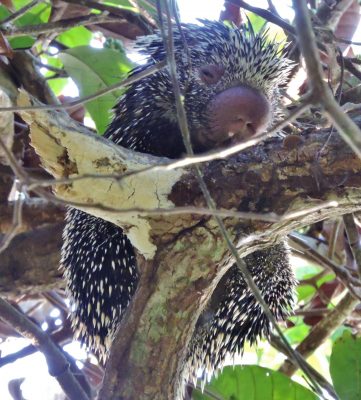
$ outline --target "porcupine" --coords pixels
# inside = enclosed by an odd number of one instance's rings
[[[273,124],[279,114],[280,86],[284,85],[292,65],[276,42],[268,41],[265,34],[255,34],[250,26],[239,29],[218,22],[202,21],[202,25],[184,24],[181,32],[174,27],[175,59],[194,151],[198,153],[211,149],[223,147],[257,134]],[[108,222],[71,208],[67,213],[62,252],[62,264],[72,302],[72,319],[78,335],[85,344],[105,354],[123,315],[137,287],[138,275],[134,249],[122,229]],[[194,379],[199,370],[203,371],[203,376],[209,378],[215,370],[223,365],[226,356],[242,352],[245,341],[253,343],[270,333],[270,323],[249,289],[237,267],[233,265],[220,281],[206,309],[201,314],[188,350],[187,377]],[[128,88],[115,107],[115,116],[105,134],[108,139],[121,146],[157,156],[179,158],[186,152],[177,120],[170,71],[166,68],[133,84]],[[282,243],[263,251],[258,251],[244,258],[266,302],[277,319],[284,319],[292,302],[295,281],[288,260],[286,245]],[[135,69],[134,73],[164,59],[166,55],[160,33],[139,39],[137,45],[140,52],[148,57],[148,64]],[[184,51],[184,38],[187,42],[188,54]]]

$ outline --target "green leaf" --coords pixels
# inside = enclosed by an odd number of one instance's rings
[[[213,379],[210,384],[206,385],[206,390],[225,400],[317,400],[317,396],[311,391],[282,374],[278,372],[262,367],[251,365],[246,366],[225,367],[222,373],[217,379]],[[213,397],[211,397],[197,390],[192,393],[194,400],[209,400]]]
[[[26,13],[22,17],[15,21],[15,25],[19,27],[27,26],[31,25],[35,25],[47,22],[49,18],[51,10],[51,6],[49,4],[41,3],[31,9]],[[21,48],[26,48],[30,47],[34,44],[35,40],[32,36],[22,36],[21,37],[9,38],[9,42],[12,48],[16,49]],[[0,21],[7,17],[10,13],[4,6],[0,6]],[[17,9],[21,8],[29,2],[28,0],[20,0],[14,2],[16,10]]]
[[[361,338],[353,336],[349,331],[345,331],[341,337],[334,343],[330,360],[330,372],[335,389],[341,400],[361,400]]]
[[[318,288],[323,284],[334,280],[336,276],[335,274],[331,273],[323,276],[316,282]]]
[[[250,12],[247,12],[247,16],[249,19],[251,23],[252,27],[255,32],[259,32],[263,27],[267,21],[263,18],[254,13]]]
[[[31,47],[35,42],[35,39],[29,36],[20,36],[22,37],[9,38],[9,43],[12,49],[27,49]]]
[[[127,0],[109,0],[104,2],[105,4],[114,5],[120,6],[120,8],[134,8],[131,3]]]
[[[322,270],[318,265],[310,263],[306,263],[301,266],[297,266],[295,269],[295,273],[296,277],[297,280],[301,281],[305,279],[309,279],[316,275]]]
[[[62,92],[66,85],[68,84],[69,80],[68,78],[53,78],[55,79],[50,79],[47,81],[51,89],[57,97],[58,96],[62,93]]]
[[[298,302],[308,300],[313,296],[316,291],[315,287],[314,287],[310,285],[299,285],[296,290],[297,290],[298,298]]]
[[[139,7],[143,9],[147,12],[156,20],[158,19],[158,17],[156,5],[156,1],[152,0],[142,1],[144,0],[138,0],[138,3]]]
[[[47,22],[49,18],[51,10],[51,5],[43,3],[39,3],[39,4],[31,9],[16,21],[16,26],[22,26],[35,25]],[[27,1],[21,1],[22,5],[19,6],[16,4],[17,8],[20,8],[29,2]],[[16,2],[17,3],[21,2]]]
[[[84,46],[89,45],[90,42],[92,38],[92,34],[87,28],[80,26],[81,27],[76,27],[72,28],[67,31],[62,33],[57,37],[57,41],[58,41],[66,46],[70,48],[78,46]]]
[[[285,335],[291,345],[300,343],[309,333],[310,331],[310,327],[303,323],[302,324],[289,328],[285,331]]]
[[[88,96],[117,82],[120,82],[134,65],[120,52],[109,49],[98,49],[87,46],[79,46],[65,51],[59,55],[69,76],[73,79],[77,86],[81,97]],[[122,92],[118,90],[86,103],[85,106],[95,123],[99,133],[103,133],[106,129],[111,119],[111,110]]]

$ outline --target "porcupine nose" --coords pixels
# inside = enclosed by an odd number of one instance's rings
[[[237,86],[225,90],[217,94],[212,102],[210,110],[210,117],[213,133],[215,136],[216,141],[225,141],[229,139],[233,142],[238,142],[249,138],[265,130],[269,124],[271,117],[271,110],[269,102],[263,94],[252,88],[245,86]]]

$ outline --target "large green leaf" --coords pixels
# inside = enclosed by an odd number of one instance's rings
[[[81,97],[88,96],[117,82],[121,81],[133,66],[123,53],[109,49],[98,49],[87,46],[80,46],[64,51],[59,55],[69,76],[73,79],[77,86]],[[103,133],[107,127],[110,121],[111,115],[110,111],[115,104],[122,91],[118,90],[86,103],[85,106],[95,123],[99,133]]]
[[[40,3],[34,7],[27,12],[22,17],[15,21],[15,25],[19,27],[39,24],[47,22],[50,16],[51,6],[48,4]],[[22,36],[21,37],[9,38],[9,43],[14,49],[31,47],[34,44],[35,40],[32,36]],[[10,15],[9,11],[5,6],[0,6],[0,21]],[[15,8],[18,9],[29,3],[29,0],[18,0],[14,2]]]
[[[353,336],[349,331],[345,331],[341,337],[334,342],[330,362],[330,372],[335,389],[341,400],[361,400],[361,338]]]
[[[311,391],[282,374],[278,372],[258,366],[250,365],[246,366],[225,367],[222,373],[217,379],[213,379],[205,388],[213,394],[225,400],[318,400],[317,396]],[[194,400],[209,400],[213,398],[197,390],[193,394]]]

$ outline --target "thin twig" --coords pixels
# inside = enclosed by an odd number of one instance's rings
[[[343,222],[344,220],[345,227],[349,242],[358,270],[359,277],[361,278],[361,250],[360,239],[358,231],[358,228],[354,220],[354,218],[353,214],[348,214],[343,216]]]
[[[70,371],[68,361],[58,346],[53,343],[48,334],[41,330],[41,328],[36,325],[25,315],[13,307],[7,302],[0,298],[0,318],[14,328],[18,333],[32,341],[33,345],[37,347],[44,354],[48,366],[49,374],[55,378],[63,389],[65,394],[71,399],[85,400],[89,400],[89,398],[74,376]]]
[[[308,358],[331,334],[335,329],[341,325],[359,302],[359,300],[354,298],[348,291],[345,295],[333,310],[327,315],[317,324],[313,328],[309,334],[296,348],[297,353],[301,354],[303,358]],[[288,360],[286,360],[284,364],[281,366],[280,371],[289,376],[293,375],[296,371],[298,367]]]
[[[113,15],[117,17],[125,20],[129,23],[132,23],[136,25],[144,31],[144,34],[152,34],[156,26],[154,25],[142,15],[138,13],[128,9],[121,8],[91,0],[63,0],[64,2],[72,4],[79,5],[90,8],[109,13],[109,15]]]
[[[316,45],[316,41],[308,11],[307,4],[304,0],[293,0],[293,5],[295,12],[295,18],[298,42],[304,58],[311,88],[311,97],[314,104],[320,104],[325,111],[328,117],[335,125],[344,141],[350,146],[357,155],[361,158],[361,131],[357,126],[344,112],[338,105],[329,89],[324,81],[324,77],[322,69],[318,50]]]
[[[343,43],[351,45],[361,46],[361,42],[357,42],[347,39],[336,37],[335,36],[335,40],[341,43]]]
[[[24,196],[21,184],[18,191],[16,200],[14,202],[13,219],[12,224],[9,231],[1,238],[0,243],[0,254],[8,247],[12,240],[18,232],[22,225],[22,213],[24,201]]]
[[[235,260],[236,264],[243,276],[247,284],[269,320],[293,356],[297,364],[304,371],[316,393],[323,394],[318,387],[318,383],[314,380],[313,376],[309,374],[306,367],[301,365],[298,360],[297,354],[293,353],[293,349],[289,344],[277,322],[274,316],[270,310],[245,263],[239,256],[238,252],[229,235],[221,218],[215,215],[215,219],[219,227],[222,236]],[[181,131],[185,147],[188,155],[194,155],[193,151],[184,107],[181,98],[181,93],[177,75],[174,48],[171,16],[167,1],[162,1],[167,17],[167,33],[163,23],[161,23],[161,31],[164,42],[166,46],[166,52],[172,83],[175,99],[178,123]],[[212,210],[216,209],[215,203],[205,183],[200,167],[197,163],[194,167],[196,177],[206,201],[208,207]],[[160,11],[160,7],[158,7],[158,17],[162,22],[162,15]]]
[[[21,17],[28,11],[39,3],[43,2],[45,0],[35,0],[27,4],[23,7],[11,14],[7,17],[4,20],[0,21],[0,27],[4,27],[5,25],[15,21]]]
[[[302,364],[307,365],[307,368],[309,371],[320,384],[334,399],[339,399],[331,384],[316,370],[303,358],[301,354],[299,354],[300,361],[302,359]],[[277,350],[289,357],[291,356],[287,349],[279,338],[271,333],[270,344]],[[289,360],[290,362],[294,362],[290,357]]]
[[[164,60],[151,66],[121,81],[103,89],[96,92],[94,94],[83,97],[77,99],[63,104],[45,105],[36,105],[38,104],[27,106],[0,107],[0,112],[12,111],[17,112],[24,111],[47,110],[58,110],[71,108],[98,98],[104,95],[132,84],[159,71],[165,67],[166,63]]]
[[[327,255],[330,260],[333,260],[336,251],[336,247],[339,236],[340,229],[342,225],[342,219],[338,219],[334,222],[332,231],[330,236],[328,249],[328,253]]]
[[[7,37],[16,37],[30,35],[37,35],[47,33],[61,32],[75,27],[82,26],[94,25],[106,23],[112,23],[119,22],[119,17],[115,16],[111,17],[105,14],[97,15],[90,14],[90,15],[71,18],[63,20],[52,22],[36,25],[30,25],[19,27],[14,26],[10,26],[2,27],[1,32]]]
[[[294,27],[284,20],[271,12],[267,10],[257,7],[252,6],[244,1],[242,0],[229,0],[230,3],[233,3],[245,9],[254,13],[255,14],[260,16],[266,20],[279,26],[287,32],[294,36],[295,36],[296,32]]]
[[[346,69],[347,70],[359,80],[361,80],[361,71],[357,68],[354,65],[350,58],[343,57],[341,53],[337,58],[338,63],[341,65],[343,64]]]
[[[335,264],[332,260],[324,256],[314,249],[306,242],[302,239],[301,235],[296,233],[292,233],[288,236],[291,238],[291,244],[292,242],[307,252],[309,257],[323,266],[335,273],[336,276],[343,284],[348,289],[355,299],[361,300],[360,295],[356,291],[354,287],[361,288],[361,280],[354,278],[346,268]]]

